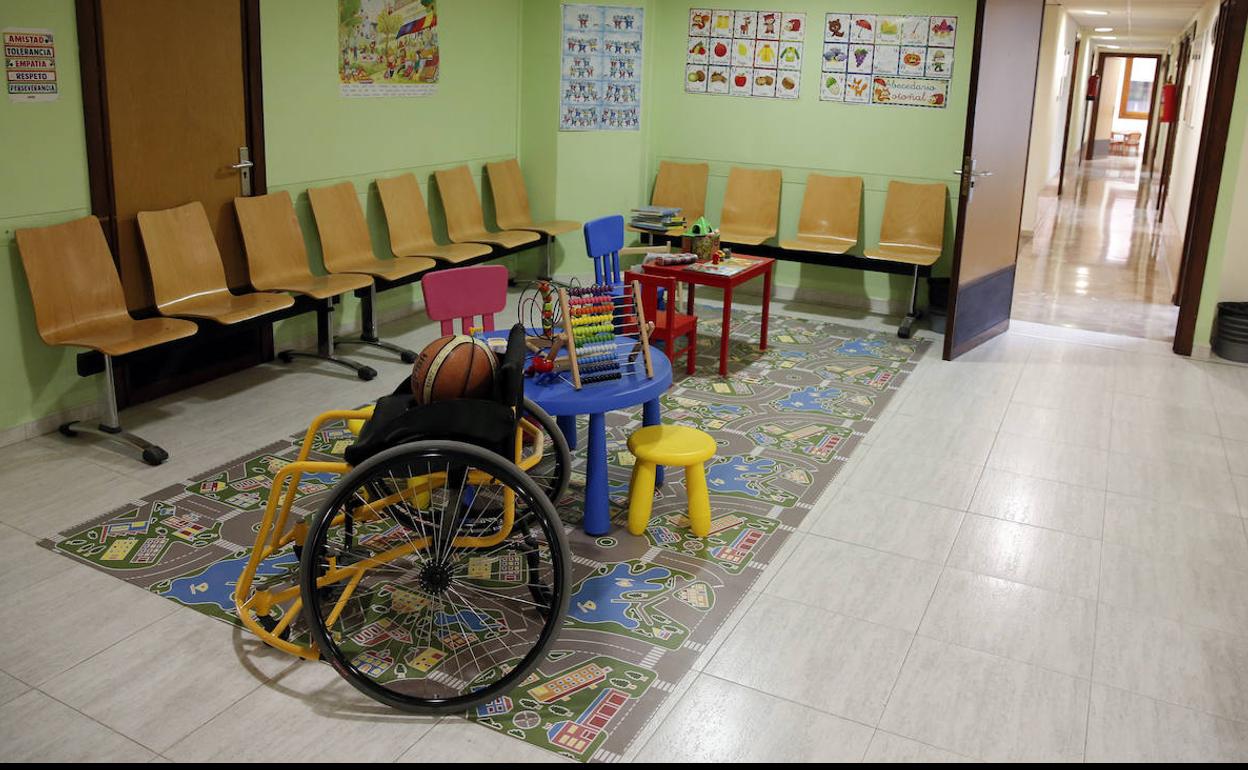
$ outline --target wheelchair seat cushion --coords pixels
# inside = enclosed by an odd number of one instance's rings
[[[514,454],[516,419],[514,409],[492,401],[471,399],[462,399],[421,406],[410,393],[383,397],[378,400],[374,414],[361,431],[359,438],[343,452],[346,462],[354,466],[387,449],[408,442],[426,440],[445,440],[469,443],[510,459]]]

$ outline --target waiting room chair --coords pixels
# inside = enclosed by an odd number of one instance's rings
[[[221,324],[230,325],[257,318],[293,306],[293,300],[289,295],[266,292],[235,294],[228,288],[221,256],[202,202],[193,202],[166,210],[138,212],[137,219],[151,276],[157,309],[164,316],[183,316],[214,321]]]
[[[195,335],[198,326],[190,321],[160,317],[135,320],[129,315],[123,290],[111,253],[97,218],[90,216],[62,224],[16,230],[16,241],[28,281],[39,334],[47,345],[81,347],[98,351],[104,357],[103,412],[97,425],[72,422],[61,425],[60,432],[70,437],[84,431],[114,441],[137,453],[143,461],[156,466],[169,457],[165,450],[121,429],[116,396],[113,358]]]
[[[898,336],[904,339],[910,338],[914,324],[921,316],[917,306],[917,298],[920,269],[931,267],[940,258],[944,246],[946,203],[949,193],[947,185],[941,183],[919,184],[890,181],[881,228],[879,247],[864,250],[864,257],[913,266],[913,282],[908,314],[899,329]]]
[[[509,230],[532,231],[541,234],[544,244],[544,276],[549,277],[552,271],[551,250],[554,237],[579,228],[581,224],[574,221],[556,220],[534,223],[523,175],[515,158],[504,161],[487,163],[486,167],[495,208],[495,218],[499,227]]]
[[[430,319],[440,322],[442,336],[455,334],[453,320],[460,319],[460,334],[469,334],[474,325],[474,318],[479,316],[481,330],[494,331],[494,315],[504,309],[507,301],[508,271],[503,265],[481,265],[435,271],[423,277],[421,283],[426,312]]]
[[[397,177],[376,180],[388,227],[392,253],[398,257],[426,257],[453,264],[489,255],[492,251],[490,246],[478,243],[458,243],[442,245],[435,242],[427,207],[416,178],[411,172]]]
[[[686,164],[669,161],[660,161],[651,198],[651,205],[656,206],[680,208],[687,225],[691,225],[704,215],[709,166],[705,163]],[[688,228],[683,226],[671,229],[667,232],[668,236],[680,235]],[[644,235],[652,235],[650,231],[628,228]]]
[[[316,352],[288,350],[278,354],[280,359],[288,363],[295,357],[316,358],[354,371],[360,379],[367,381],[376,377],[376,370],[352,360],[335,356],[332,317],[336,300],[347,293],[373,285],[371,276],[350,273],[321,275],[314,275],[310,268],[304,240],[289,194],[282,191],[265,195],[235,198],[234,204],[244,243],[251,282],[256,289],[283,291],[308,297],[316,302],[318,340]]]
[[[733,167],[729,174],[719,229],[722,242],[744,245],[760,245],[777,234],[782,176],[779,170],[758,170]]]
[[[660,307],[660,294],[673,299],[676,295],[678,281],[673,277],[650,274],[638,271],[630,271],[624,276],[628,285],[635,281],[640,284],[642,308],[646,319],[653,322],[655,327],[649,338],[653,341],[662,341],[665,353],[674,366],[677,355],[686,354],[686,371],[690,376],[696,372],[697,317],[677,312],[677,301],[667,301]],[[675,343],[682,338],[686,338],[686,345],[678,350]]]
[[[307,189],[322,247],[324,267],[331,274],[348,273],[361,274],[388,281],[397,281],[428,271],[436,266],[435,260],[424,257],[397,257],[384,261],[374,255],[367,223],[353,184],[348,181],[331,186]],[[373,280],[368,287],[368,293],[362,304],[363,330],[359,337],[338,339],[339,343],[368,345],[397,354],[406,363],[415,363],[416,355],[413,351],[379,339],[376,317],[376,284]]]
[[[458,243],[483,243],[511,249],[538,241],[539,235],[535,232],[519,230],[488,231],[485,226],[483,211],[478,193],[469,168],[465,164],[452,169],[437,171],[435,177],[446,217],[449,240]]]
[[[858,244],[863,182],[860,177],[836,177],[818,174],[809,174],[795,239],[779,241],[782,249],[815,252],[839,255],[847,252]]]

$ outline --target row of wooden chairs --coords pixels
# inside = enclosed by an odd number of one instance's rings
[[[944,183],[916,184],[892,180],[889,184],[878,246],[864,249],[863,257],[908,266],[914,272],[908,314],[898,333],[907,339],[919,314],[917,298],[920,271],[937,263],[944,249],[948,188]],[[860,226],[863,180],[859,177],[841,177],[812,173],[808,177],[795,238],[779,240],[781,250],[844,255],[861,241]],[[777,169],[760,169],[730,168],[721,216],[720,237],[724,243],[756,247],[777,236],[782,174]],[[652,205],[681,208],[690,223],[704,215],[709,164],[690,164],[661,161],[652,196]],[[678,235],[684,228],[669,230],[668,236]]]
[[[61,427],[66,436],[85,431],[105,436],[137,451],[144,461],[157,465],[168,457],[165,450],[121,430],[115,395],[112,358],[191,336],[198,328],[190,319],[233,325],[291,308],[293,293],[312,299],[318,314],[318,351],[282,351],[282,360],[308,355],[352,369],[363,380],[377,375],[372,368],[335,355],[331,315],[337,298],[366,288],[363,331],[359,337],[337,341],[382,347],[413,363],[416,353],[378,339],[374,312],[377,281],[397,282],[433,270],[439,262],[454,264],[490,255],[494,246],[510,249],[577,228],[574,222],[533,223],[518,164],[513,160],[486,165],[502,231],[488,231],[470,170],[465,166],[434,173],[448,221],[449,244],[435,243],[429,214],[413,174],[378,181],[395,258],[383,260],[375,257],[365,215],[351,182],[308,190],[324,257],[325,275],[313,273],[291,199],[286,191],[234,200],[253,291],[236,293],[227,286],[224,265],[203,205],[197,201],[166,210],[141,212],[137,218],[160,318],[134,319],[129,314],[114,262],[98,219],[87,217],[60,225],[18,230],[17,240],[34,303],[37,327],[46,344],[83,347],[101,352],[105,361],[105,412],[97,427],[76,422]]]

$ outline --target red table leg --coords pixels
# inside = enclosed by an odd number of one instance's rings
[[[689,283],[686,286],[688,290],[687,305],[687,315],[691,316],[695,315],[695,284]]]
[[[733,290],[731,286],[726,286],[723,292],[723,312],[720,347],[720,358],[719,375],[728,376],[728,354],[732,299]]]
[[[767,349],[768,335],[769,309],[772,290],[772,272],[774,267],[774,263],[767,267],[764,277],[764,290],[762,304],[762,312],[760,342],[760,350],[764,351]]]

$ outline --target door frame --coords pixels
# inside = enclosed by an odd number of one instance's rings
[[[1192,354],[1212,232],[1221,187],[1224,159],[1248,20],[1248,0],[1222,0],[1214,29],[1214,47],[1193,184],[1193,195],[1185,233],[1179,283],[1179,313],[1173,348],[1175,353],[1186,356]]]
[[[1179,49],[1174,64],[1175,102],[1173,106],[1173,117],[1167,135],[1158,190],[1157,215],[1158,221],[1164,221],[1166,206],[1173,166],[1174,153],[1177,142],[1177,131],[1182,119],[1182,111],[1184,104],[1184,87],[1190,63],[1192,46],[1195,36],[1194,24],[1180,38]],[[1174,305],[1179,303],[1177,285],[1173,297]]]
[[[1077,35],[1073,52],[1071,72],[1069,82],[1069,89],[1061,152],[1061,161],[1057,194],[1059,198],[1063,194],[1069,154],[1069,147],[1075,100],[1075,92],[1077,88],[1077,78],[1079,70],[1079,59],[1084,40]]]
[[[100,221],[114,258],[118,252],[118,238],[116,222],[116,204],[113,193],[114,186],[103,41],[101,0],[75,0],[91,210]],[[252,175],[253,196],[267,193],[264,139],[263,98],[260,23],[260,0],[239,0],[243,35],[243,66],[247,140],[253,164]]]
[[[961,163],[962,172],[958,195],[954,199],[955,231],[950,278],[948,320],[944,336],[943,359],[951,361],[1007,330],[1011,320],[1009,314],[1000,322],[955,347],[958,299],[967,287],[959,287],[967,212],[967,198],[973,182],[970,165],[972,155],[983,38],[983,30],[987,0],[978,0],[977,4],[969,87],[966,125]],[[967,286],[979,287],[986,286],[994,292],[999,290],[996,285],[989,285],[994,281],[1000,282],[1003,277],[1009,277],[1011,282],[1009,301],[1013,300],[1013,276],[1016,270],[1018,244],[1021,239],[1021,230],[1016,234],[1015,261],[1013,265],[977,279]],[[1023,151],[1024,165],[1023,179],[1030,159],[1031,134],[1029,130],[1026,147]],[[1037,45],[1035,77],[1038,81],[1040,56],[1043,46]],[[1032,112],[1028,125],[1034,117],[1035,85],[1033,80]],[[1018,201],[1020,220],[1025,196],[1020,194]],[[1041,9],[1041,36],[1043,33],[1043,9]]]
[[[1161,65],[1162,53],[1142,53],[1097,51],[1097,62],[1098,89],[1091,108],[1091,118],[1087,136],[1085,160],[1093,160],[1101,99],[1105,89],[1104,73],[1105,61],[1109,58],[1135,59],[1140,58],[1156,60],[1154,77],[1148,121],[1143,135],[1144,143],[1140,151],[1141,165],[1147,156],[1152,138],[1152,131],[1156,115],[1157,98],[1161,79]],[[1120,108],[1115,105],[1115,113]]]

